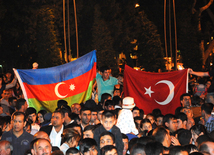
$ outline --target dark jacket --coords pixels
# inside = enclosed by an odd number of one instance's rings
[[[111,130],[111,132],[115,137],[115,142],[118,154],[119,155],[123,155],[123,149],[124,147],[122,139],[122,135],[119,128],[114,125]],[[107,131],[103,126],[104,125],[101,125],[95,129],[94,134],[94,138],[97,143],[97,144],[100,149],[100,141],[99,139],[102,132]]]

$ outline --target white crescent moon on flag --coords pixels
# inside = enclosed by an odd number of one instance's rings
[[[165,105],[169,103],[169,101],[170,103],[174,96],[174,84],[170,81],[166,80],[162,80],[158,82],[154,85],[156,85],[162,83],[167,84],[170,90],[169,94],[165,101],[161,102],[157,101],[158,100],[155,100],[158,104],[163,105]]]
[[[55,93],[57,97],[61,98],[65,98],[68,94],[63,96],[59,94],[58,89],[60,85],[65,84],[64,82],[62,82],[58,83],[55,87]]]

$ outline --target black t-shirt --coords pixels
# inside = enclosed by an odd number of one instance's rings
[[[209,93],[214,92],[214,80],[212,80],[212,82],[207,92]],[[210,77],[214,77],[214,70],[212,70],[208,72]]]

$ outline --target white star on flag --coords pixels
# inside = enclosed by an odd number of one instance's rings
[[[145,87],[144,87],[146,91],[144,94],[148,94],[151,98],[151,93],[153,93],[155,92],[151,90],[151,85],[148,89]]]
[[[71,84],[69,88],[72,92],[75,88],[75,85],[73,84]]]

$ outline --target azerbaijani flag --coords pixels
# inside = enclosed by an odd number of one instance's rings
[[[44,109],[48,111],[52,112],[56,109],[58,100],[62,99],[67,101],[70,106],[74,103],[80,103],[85,101],[91,98],[92,90],[93,83],[96,77],[96,50],[95,50],[81,57],[74,61],[58,66],[49,68],[39,69],[13,69],[18,79],[22,89],[24,96],[28,103],[29,107],[33,107],[38,110]]]

